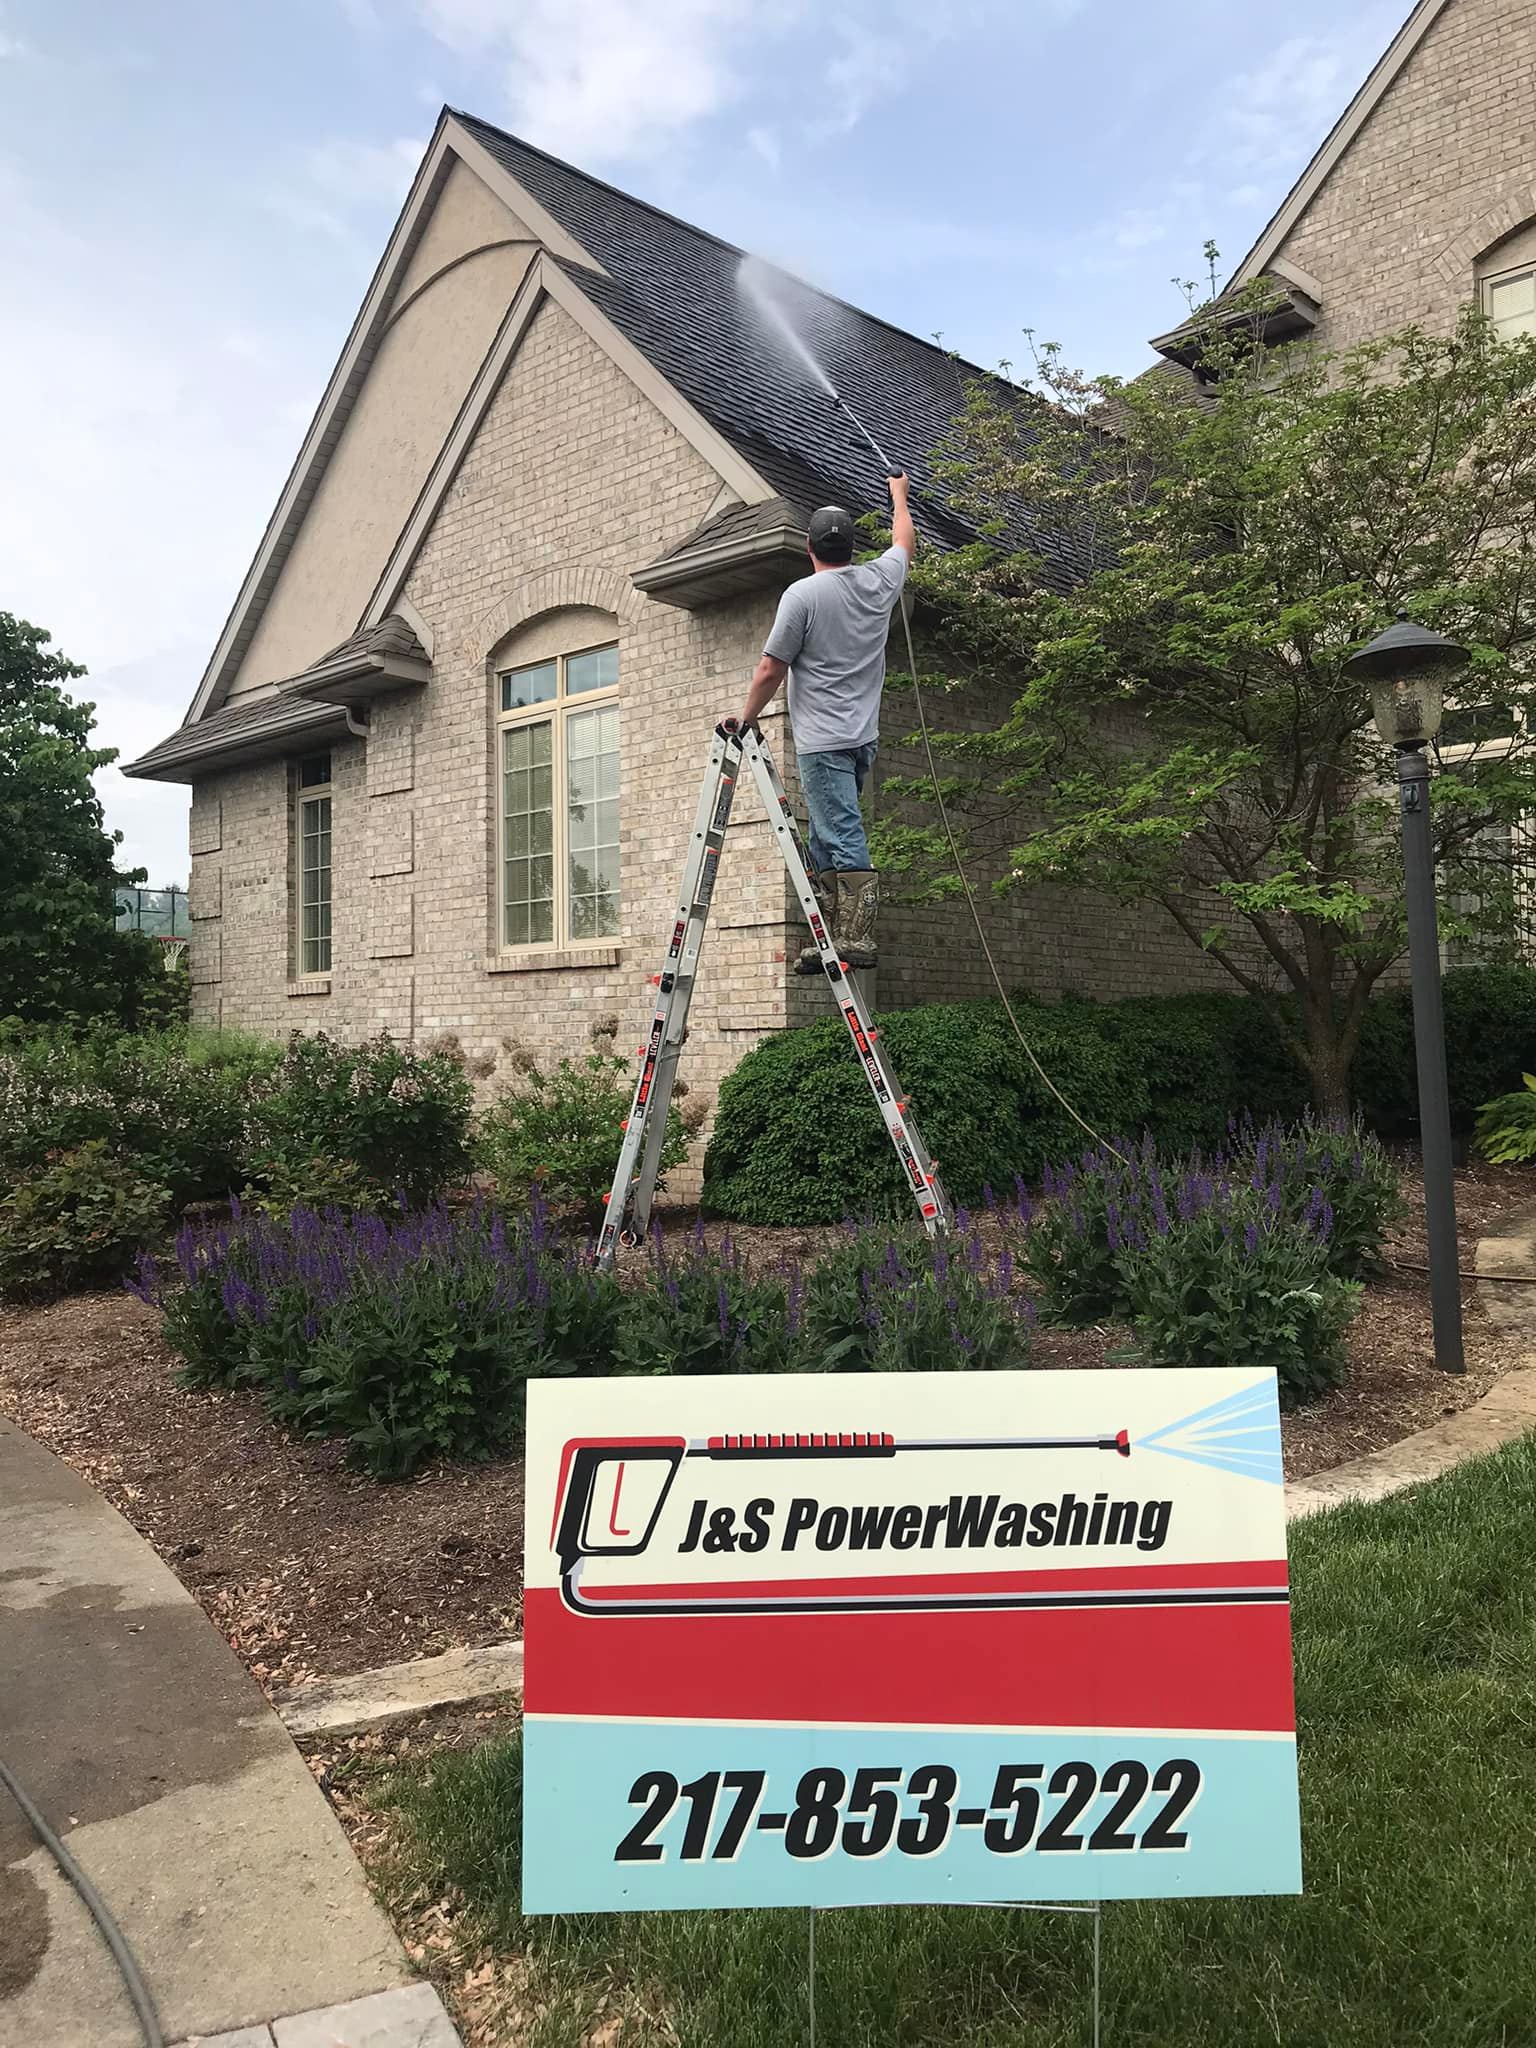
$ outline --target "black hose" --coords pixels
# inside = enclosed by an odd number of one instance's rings
[[[117,1964],[143,2033],[146,2048],[165,2048],[165,2038],[150,1994],[135,1957],[105,1901],[1,1758],[0,1783],[7,1789],[89,1911]]]
[[[919,680],[906,597],[899,604],[921,736],[940,820],[947,840],[951,860],[974,925],[977,939],[1013,1032],[1040,1080],[1073,1121],[1106,1151],[1126,1165],[1125,1157],[1086,1120],[1055,1084],[1022,1031],[991,950],[951,824],[937,768]]]

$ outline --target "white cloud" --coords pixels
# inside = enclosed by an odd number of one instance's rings
[[[0,604],[50,630],[59,649],[91,671],[75,692],[97,702],[100,740],[136,756],[179,724],[292,453],[293,434],[281,411],[314,382],[315,366],[295,363],[291,345],[238,328],[214,279],[194,268],[181,277],[128,237],[78,228],[55,213],[15,167],[0,162],[0,244],[7,252],[7,312],[0,326],[0,390],[27,393],[27,404],[8,408],[0,483]],[[128,832],[124,862],[151,866],[156,880],[185,875],[185,791],[173,785],[131,783],[110,768],[98,780],[111,824]]]
[[[781,145],[775,130],[760,126],[754,126],[748,130],[747,141],[752,148],[776,176],[780,171],[782,159]]]
[[[378,144],[338,137],[306,148],[303,157],[305,172],[316,187],[346,204],[401,203],[423,155],[426,138],[398,137],[388,143]]]
[[[1204,154],[1223,159],[1229,172],[1235,168],[1268,180],[1294,176],[1322,140],[1376,61],[1397,26],[1401,8],[1374,5],[1350,16],[1329,34],[1291,36],[1279,44],[1262,63],[1233,77],[1219,90],[1220,108]]]
[[[813,11],[808,0],[780,0],[766,9],[758,0],[586,0],[578,14],[567,0],[408,0],[425,27],[458,55],[498,66],[509,123],[530,140],[586,166],[628,160],[655,160],[675,151],[701,123],[751,105],[771,47],[798,29],[805,32],[794,50],[793,94],[800,130],[813,144],[847,132],[912,79],[934,47],[982,27],[1012,28],[1022,11],[1058,20],[1073,18],[1086,0],[990,0],[847,0],[838,12]],[[747,131],[747,142],[768,162],[775,162],[780,140],[758,120]]]
[[[586,0],[578,15],[567,0],[415,0],[424,24],[458,54],[489,58],[500,66],[504,94],[514,125],[534,143],[587,164],[658,157],[691,125],[734,104],[745,90],[745,46],[762,35],[762,14],[751,0]]]
[[[833,26],[844,48],[823,67],[831,103],[826,114],[807,125],[814,136],[825,137],[853,130],[872,105],[901,87],[907,78],[911,60],[907,37],[900,33],[873,34],[864,19],[838,19]]]
[[[262,204],[295,227],[337,241],[362,260],[377,252],[379,215],[396,212],[411,184],[427,142],[422,138],[400,137],[382,145],[339,136],[301,149],[291,167],[261,192]]]

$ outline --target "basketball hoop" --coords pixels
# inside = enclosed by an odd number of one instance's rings
[[[179,937],[159,939],[162,950],[163,967],[167,973],[174,973],[187,954],[188,940]]]

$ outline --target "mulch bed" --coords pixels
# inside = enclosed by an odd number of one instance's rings
[[[261,1682],[274,1689],[517,1634],[521,1591],[522,1469],[518,1459],[430,1471],[413,1481],[384,1485],[348,1471],[340,1445],[296,1441],[264,1417],[254,1396],[180,1389],[156,1313],[126,1294],[93,1295],[6,1313],[0,1327],[0,1409],[102,1491],[172,1566]],[[1287,1471],[1296,1478],[1360,1456],[1476,1401],[1510,1361],[1508,1336],[1491,1326],[1470,1283],[1465,1290],[1468,1373],[1452,1380],[1433,1368],[1427,1278],[1392,1270],[1371,1286],[1351,1338],[1352,1372],[1339,1392],[1285,1421]],[[1473,1265],[1477,1239],[1536,1194],[1530,1170],[1476,1165],[1456,1176],[1463,1268]],[[1124,1330],[1041,1331],[1035,1361],[1045,1367],[1099,1368],[1128,1341]],[[735,1229],[730,1233],[752,1258],[814,1257],[829,1232]],[[1391,1243],[1396,1258],[1423,1263],[1422,1227],[1411,1223]],[[1420,1182],[1407,1170],[1403,1189],[1418,1216]],[[692,1219],[673,1213],[666,1227],[684,1230]]]

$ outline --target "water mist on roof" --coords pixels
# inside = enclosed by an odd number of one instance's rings
[[[794,327],[783,304],[783,283],[780,273],[760,258],[744,256],[737,271],[738,288],[751,305],[763,326],[775,336],[804,369],[812,381],[835,400],[838,395],[830,379]]]

